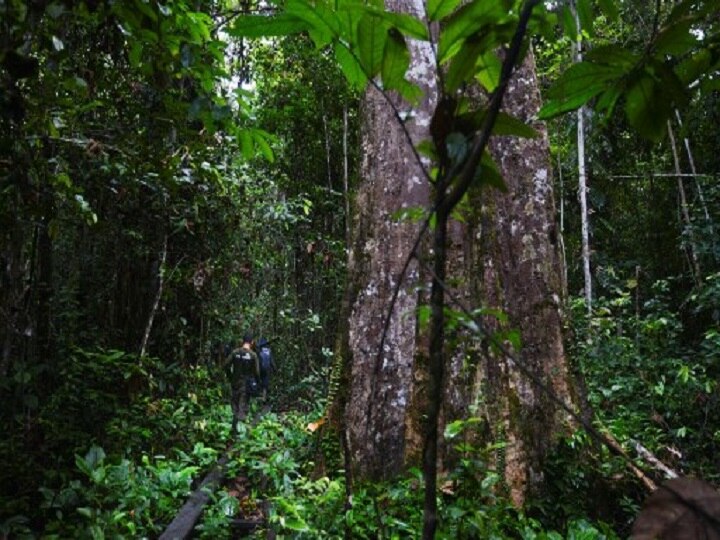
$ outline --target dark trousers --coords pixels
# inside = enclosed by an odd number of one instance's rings
[[[249,401],[249,391],[248,386],[245,381],[239,381],[239,383],[231,385],[231,408],[233,416],[232,425],[232,433],[234,433],[236,429],[238,421],[244,420],[247,414]]]
[[[259,381],[263,399],[267,398],[267,394],[269,389],[269,380],[270,374],[266,370],[265,372],[261,371],[260,377]]]

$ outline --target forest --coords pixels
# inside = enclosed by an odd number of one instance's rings
[[[720,538],[720,224],[720,1],[707,0],[0,0],[0,539],[124,538],[497,539],[551,540]]]

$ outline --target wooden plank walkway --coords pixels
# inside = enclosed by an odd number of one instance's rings
[[[229,460],[227,452],[218,461],[202,481],[200,485],[190,496],[173,520],[159,538],[159,540],[185,540],[191,537],[193,529],[202,512],[204,506],[209,500],[210,496],[222,481],[225,475],[225,468]]]

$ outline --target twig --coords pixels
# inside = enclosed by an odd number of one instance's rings
[[[679,477],[679,474],[673,469],[664,463],[639,442],[630,438],[629,442],[634,447],[636,452],[643,458],[645,462],[649,463],[664,474],[666,478],[670,479]]]

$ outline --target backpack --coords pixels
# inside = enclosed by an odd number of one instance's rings
[[[261,348],[259,353],[260,361],[260,369],[262,374],[268,374],[272,367],[272,357],[271,352],[269,347],[266,346]]]
[[[236,381],[243,377],[255,375],[255,368],[253,355],[251,351],[242,349],[235,352],[233,356],[233,377]]]

